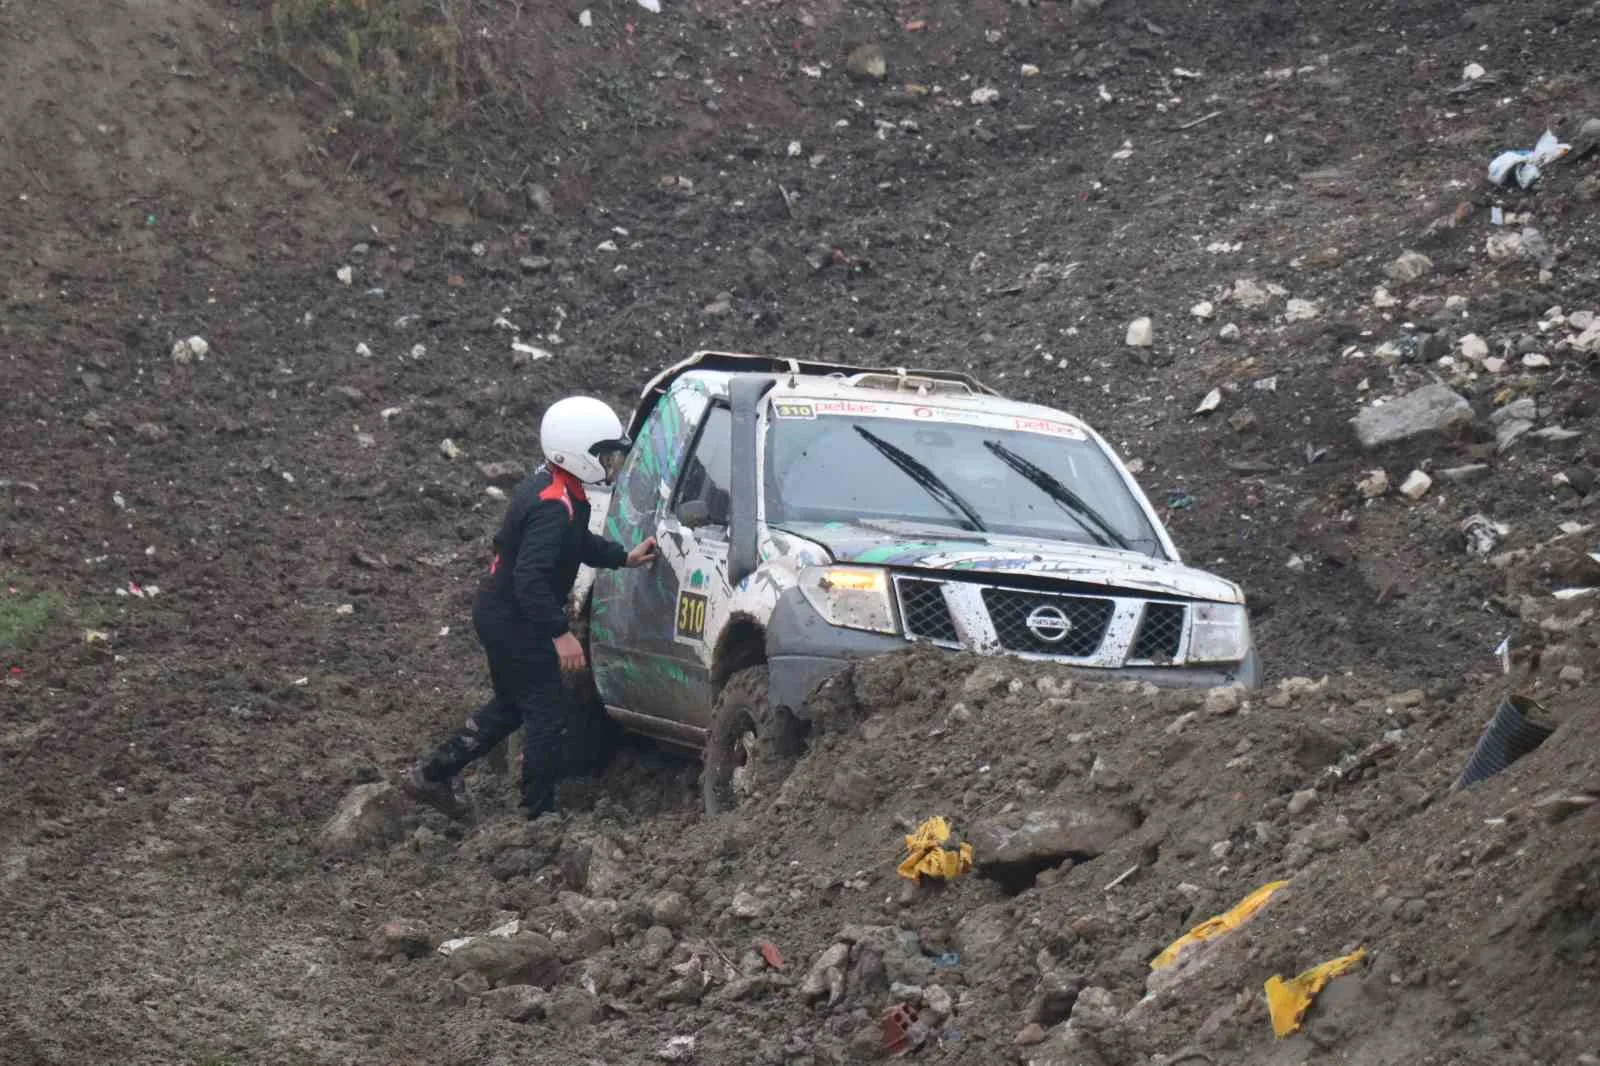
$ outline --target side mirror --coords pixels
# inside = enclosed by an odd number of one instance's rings
[[[677,513],[679,520],[684,527],[690,529],[696,529],[709,525],[711,521],[710,508],[706,502],[699,500],[682,501],[677,508]]]

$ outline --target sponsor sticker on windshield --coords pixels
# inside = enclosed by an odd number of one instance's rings
[[[872,417],[940,424],[964,425],[1046,435],[1083,442],[1089,438],[1082,428],[1070,423],[1047,418],[1018,416],[965,409],[916,404],[863,402],[844,400],[819,400],[804,402],[774,402],[773,412],[779,419],[814,419],[820,416]]]

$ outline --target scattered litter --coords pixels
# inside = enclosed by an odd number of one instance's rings
[[[1142,867],[1136,863],[1125,870],[1105,885],[1103,891],[1110,892],[1131,878]]]
[[[757,949],[768,966],[775,970],[782,971],[785,966],[785,961],[779,948],[774,944],[768,941],[757,941]]]
[[[1192,508],[1195,502],[1193,497],[1185,491],[1176,489],[1169,491],[1167,497],[1167,507],[1174,510],[1184,510]]]
[[[652,13],[660,14],[661,10],[661,5],[659,0],[637,0],[639,6]]]
[[[961,960],[961,956],[959,952],[955,951],[948,951],[935,956],[933,962],[935,967],[941,969],[951,969],[959,967]]]
[[[101,630],[89,629],[84,631],[83,638],[85,643],[96,643],[109,641],[110,637],[109,633]]]
[[[427,350],[425,345],[418,343],[411,348],[410,353],[413,360],[420,360],[425,357]]]
[[[1376,499],[1382,497],[1389,491],[1390,481],[1385,470],[1379,468],[1371,471],[1357,483],[1358,492],[1365,499]]]
[[[186,366],[192,362],[204,361],[209,351],[209,344],[204,338],[197,335],[177,341],[171,351],[171,356],[174,362]]]
[[[552,358],[552,352],[520,341],[513,341],[511,347],[513,354],[523,356],[525,361],[540,361]]]
[[[1554,732],[1555,726],[1549,723],[1546,709],[1531,698],[1512,694],[1503,700],[1477,742],[1460,777],[1453,788],[1460,789],[1496,775],[1524,756],[1538,748]]]
[[[692,1035],[671,1037],[657,1053],[657,1057],[667,1062],[679,1062],[688,1061],[695,1053],[696,1038]],[[647,0],[640,0],[642,5]]]
[[[1493,521],[1479,512],[1470,516],[1462,522],[1460,528],[1464,536],[1468,553],[1481,558],[1486,558],[1493,553],[1501,538],[1511,532],[1508,526]]]
[[[893,1006],[886,1011],[882,1018],[882,1047],[892,1055],[900,1055],[916,1046],[914,1038],[918,1033],[917,1023],[918,1013],[915,1008],[907,1004],[901,1003]]]
[[[385,421],[388,421],[402,413],[403,408],[397,406],[383,409],[380,413],[380,417]]]
[[[1330,980],[1353,970],[1368,954],[1363,946],[1350,954],[1327,961],[1287,981],[1276,975],[1266,981],[1265,990],[1274,1031],[1279,1038],[1289,1036],[1298,1030],[1304,1015],[1315,997]]]
[[[1553,132],[1546,130],[1532,150],[1513,150],[1502,153],[1491,162],[1488,169],[1489,180],[1496,185],[1504,185],[1508,176],[1514,175],[1518,186],[1525,189],[1539,179],[1542,168],[1564,157],[1570,150],[1571,146],[1560,141]]]
[[[457,459],[462,455],[462,451],[458,445],[450,438],[444,438],[439,445],[439,450],[444,457],[451,460]]]
[[[335,614],[341,616],[349,616],[354,614],[355,609],[353,605],[346,603],[338,606],[335,610]]]
[[[955,836],[944,818],[935,816],[924,821],[915,832],[905,837],[906,856],[897,867],[898,876],[919,882],[923,876],[949,880],[972,869],[973,847]]]
[[[1215,939],[1244,925],[1267,903],[1276,892],[1290,883],[1285,880],[1268,883],[1252,892],[1227,912],[1213,917],[1201,923],[1167,947],[1150,962],[1150,969],[1157,971],[1173,966],[1185,950],[1193,945]]]

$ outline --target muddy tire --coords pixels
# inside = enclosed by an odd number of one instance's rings
[[[768,698],[768,667],[761,665],[738,671],[726,682],[713,709],[704,755],[701,779],[704,809],[709,816],[736,810],[742,798],[776,787],[804,746],[807,725],[784,707],[772,707]]]

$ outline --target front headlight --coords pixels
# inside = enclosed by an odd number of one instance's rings
[[[1251,637],[1246,609],[1241,604],[1198,603],[1191,608],[1191,631],[1187,661],[1193,663],[1238,662],[1244,659],[1250,649]]]
[[[897,634],[887,572],[880,568],[844,566],[803,567],[799,575],[799,588],[809,604],[830,624],[839,627]]]

